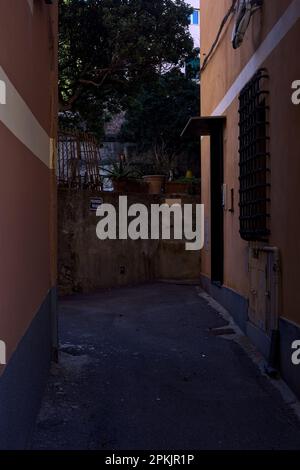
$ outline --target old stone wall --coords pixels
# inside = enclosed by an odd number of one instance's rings
[[[193,279],[198,278],[200,271],[200,251],[185,251],[185,241],[177,240],[99,240],[96,235],[96,226],[100,219],[91,208],[91,201],[95,198],[102,198],[103,202],[113,204],[117,209],[119,200],[119,194],[111,192],[95,193],[88,191],[78,192],[66,189],[60,189],[58,197],[58,276],[59,290],[62,295],[74,292],[88,292],[105,287],[119,286],[138,283],[156,279]],[[149,207],[151,203],[164,203],[167,198],[159,195],[133,194],[128,196],[128,205],[134,203],[142,203]],[[193,196],[177,196],[176,200],[180,199],[182,203],[192,203],[201,202]]]

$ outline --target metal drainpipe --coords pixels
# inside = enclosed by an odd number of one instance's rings
[[[271,341],[269,357],[268,362],[265,367],[265,370],[268,375],[272,377],[278,377],[279,361],[280,340],[279,333],[279,316],[280,294],[280,272],[281,274],[280,252],[277,247],[271,247],[265,246],[260,250],[267,253],[272,253],[274,257],[273,269],[274,275],[275,299],[275,303],[274,322],[273,327],[271,331]]]

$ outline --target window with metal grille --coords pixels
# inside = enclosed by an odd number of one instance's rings
[[[239,165],[240,171],[240,175],[239,179],[240,183],[240,233],[242,238],[246,240],[267,240],[270,233],[269,228],[269,206],[270,200],[269,193],[270,187],[269,176],[270,170],[269,165],[270,155],[268,151],[269,144],[268,97],[269,93],[266,88],[268,84],[268,75],[266,69],[260,69],[240,93],[239,100],[239,152],[240,160]]]

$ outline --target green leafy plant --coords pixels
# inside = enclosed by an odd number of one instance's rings
[[[129,164],[125,163],[121,160],[120,161],[111,163],[111,167],[109,168],[106,167],[105,170],[108,174],[110,178],[110,179],[115,180],[136,179],[141,177],[141,173],[134,167]]]
[[[200,184],[200,179],[195,177],[187,178],[189,177],[183,177],[173,180],[174,182],[183,183]]]

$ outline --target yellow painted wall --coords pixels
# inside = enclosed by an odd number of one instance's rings
[[[298,191],[300,184],[300,157],[299,153],[300,125],[300,106],[293,105],[291,101],[291,83],[300,77],[299,45],[300,41],[300,21],[299,19],[261,66],[268,68],[269,78],[270,103],[271,201],[271,236],[268,244],[280,247],[282,258],[282,316],[300,324],[300,290],[297,285],[300,274],[300,195]],[[262,42],[292,2],[292,0],[265,0],[263,10],[256,12],[251,21],[242,45],[237,51],[232,48],[231,39],[233,20],[229,21],[222,35],[218,47],[201,76],[201,115],[206,116],[211,115]],[[224,181],[228,188],[228,204],[230,189],[234,188],[235,203],[234,214],[225,209],[224,216],[225,252],[224,285],[233,289],[245,297],[249,297],[248,251],[248,243],[241,239],[239,233],[239,213],[238,120],[238,96],[225,112],[227,120],[224,136]],[[231,4],[231,0],[201,0],[201,56],[202,62],[216,36],[219,25]],[[206,220],[209,221],[210,205],[210,161],[209,138],[202,138],[202,200],[205,205]],[[204,275],[210,276],[210,231],[206,229],[208,237],[202,256],[202,270]]]

